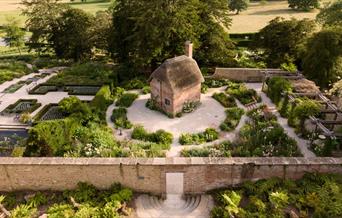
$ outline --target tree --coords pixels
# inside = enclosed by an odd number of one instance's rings
[[[184,41],[191,40],[194,44],[196,49],[202,46],[201,40],[210,40],[214,37],[205,37],[210,31],[208,23],[218,23],[222,24],[210,28],[218,28],[229,27],[230,23],[230,19],[228,15],[228,7],[225,0],[202,1],[203,0],[178,0],[174,1],[154,0],[118,0],[113,8],[113,27],[111,48],[111,52],[118,61],[122,63],[132,63],[136,66],[144,66],[154,69],[163,61],[167,58],[184,53]],[[223,37],[222,34],[215,37]]]
[[[22,14],[27,17],[26,26],[32,34],[29,41],[29,48],[36,50],[40,52],[48,51],[52,45],[48,44],[48,40],[51,36],[52,31],[52,27],[60,16],[62,12],[63,12],[70,7],[65,4],[60,3],[61,0],[22,0],[22,4],[24,7]]]
[[[273,20],[257,34],[256,40],[256,46],[264,49],[264,54],[268,67],[280,67],[284,63],[290,64],[292,62],[300,60],[300,53],[303,47],[306,40],[311,34],[315,28],[315,23],[312,21],[307,19],[299,20],[294,19],[288,20],[284,20],[286,19],[278,17]]]
[[[246,10],[247,10],[248,6],[249,0],[228,0],[228,6],[231,11],[236,11],[236,14],[239,14],[241,11]]]
[[[25,41],[25,31],[20,28],[18,24],[18,20],[13,19],[15,18],[11,18],[9,19],[8,20],[8,24],[4,27],[5,35],[4,40],[7,45],[11,47],[17,47],[20,54],[21,54],[21,50],[20,48],[24,45]]]
[[[48,39],[52,46],[57,56],[61,58],[71,58],[77,61],[91,56],[92,51],[91,51],[94,46],[94,42],[92,39],[91,27],[92,27],[94,17],[80,9],[70,8],[62,12],[60,17],[58,17],[55,23],[53,23],[51,31],[51,35]]]
[[[337,0],[337,1],[331,4],[326,5],[320,12],[317,16],[316,18],[319,23],[323,24],[323,26],[342,26],[342,0]]]
[[[319,0],[288,0],[289,6],[290,8],[295,9],[307,11],[309,11],[316,8],[319,8],[320,4],[319,5]]]
[[[91,32],[92,39],[95,47],[102,50],[109,51],[110,49],[110,38],[113,25],[112,24],[112,19],[111,15],[109,11],[98,11],[95,16],[94,20],[93,21]]]
[[[305,76],[310,79],[314,81],[322,87],[325,88],[330,84],[338,80],[338,76],[342,76],[341,56],[342,57],[342,28],[328,28],[330,29],[325,29],[320,32],[314,34],[308,41],[304,55],[303,66]]]

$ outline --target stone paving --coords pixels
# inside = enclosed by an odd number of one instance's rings
[[[2,111],[11,104],[15,103],[18,99],[37,99],[41,106],[30,115],[35,116],[45,105],[53,103],[57,103],[64,98],[69,97],[69,94],[66,92],[50,92],[44,95],[31,95],[27,92],[37,85],[45,82],[63,68],[53,68],[47,69],[39,70],[39,73],[32,73],[28,75],[5,82],[0,85],[0,112]],[[19,81],[24,81],[35,76],[44,73],[48,73],[50,75],[28,85],[25,85],[15,92],[13,93],[2,93],[3,90],[12,85],[17,83]],[[14,120],[15,115],[9,116],[0,116],[0,126],[5,126],[22,125],[16,120]],[[79,99],[88,101],[92,100],[95,96],[86,96],[77,96]]]

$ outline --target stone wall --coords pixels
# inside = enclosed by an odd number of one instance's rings
[[[219,159],[205,158],[165,158],[143,159],[117,158],[15,158],[0,158],[0,191],[27,190],[62,190],[75,188],[78,182],[87,182],[93,184],[99,188],[107,188],[115,182],[119,182],[139,192],[146,192],[156,194],[165,194],[166,184],[166,173],[171,172],[180,172],[184,173],[184,192],[190,194],[201,193],[214,189],[238,184],[244,181],[275,177],[298,179],[306,172],[337,173],[342,173],[342,158],[313,158],[309,159],[303,158],[223,158]]]
[[[232,80],[236,81],[247,82],[262,82],[264,77],[264,73],[262,71],[266,70],[264,69],[250,68],[216,68],[215,72],[213,76],[215,78],[223,78]]]

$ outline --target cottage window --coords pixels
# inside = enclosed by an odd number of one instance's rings
[[[165,99],[165,105],[170,105],[171,103],[169,99]]]

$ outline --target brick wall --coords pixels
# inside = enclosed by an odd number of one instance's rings
[[[139,192],[147,192],[157,194],[165,194],[165,174],[168,172],[184,172],[184,187],[185,193],[202,193],[217,188],[235,185],[248,180],[257,180],[277,176],[283,178],[299,179],[305,172],[342,173],[342,158],[313,158],[309,159],[303,158],[223,158],[219,159],[205,158],[165,158],[143,159],[117,158],[5,158],[0,158],[0,191],[27,190],[62,190],[75,188],[78,182],[82,181],[91,183],[100,188],[108,188],[113,182],[119,182]]]

